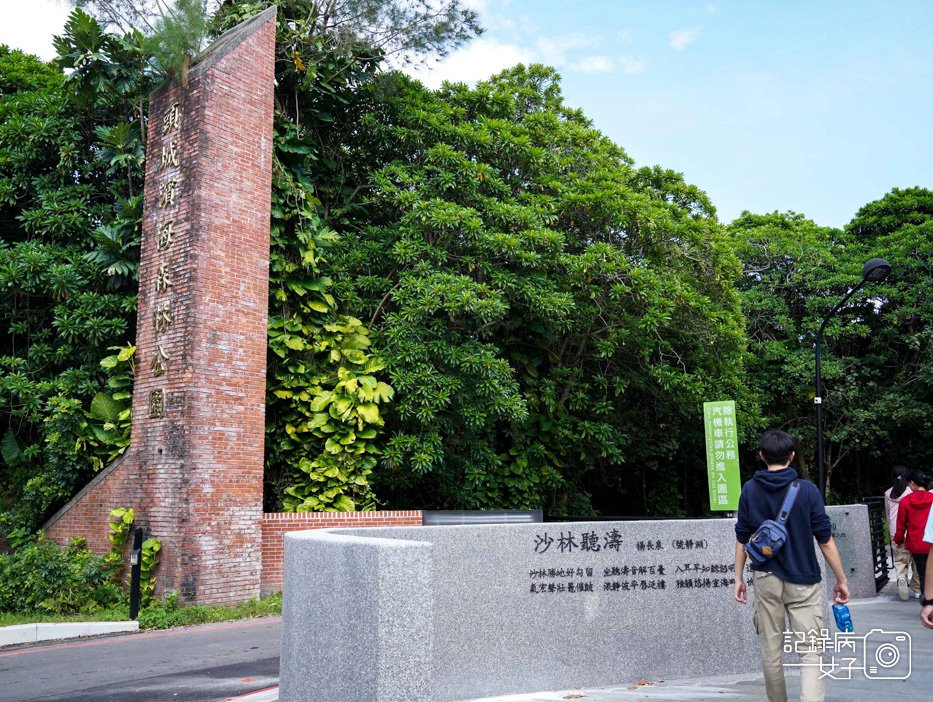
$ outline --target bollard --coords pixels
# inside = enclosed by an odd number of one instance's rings
[[[131,573],[130,592],[130,619],[135,621],[138,617],[140,604],[141,576],[141,550],[143,538],[143,533],[141,529],[134,529],[134,536],[133,547],[130,554]]]

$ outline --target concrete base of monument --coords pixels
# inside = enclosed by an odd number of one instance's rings
[[[900,631],[912,636],[912,646],[906,649],[901,642],[901,668],[888,679],[883,677],[883,671],[866,674],[864,670],[856,669],[848,680],[836,673],[840,679],[826,679],[826,702],[874,702],[898,699],[924,699],[928,697],[930,676],[924,662],[933,659],[933,632],[923,629],[919,621],[919,608],[915,602],[901,602],[894,587],[888,587],[881,596],[851,601],[850,606],[858,635],[863,636],[877,630]],[[582,702],[629,702],[636,700],[675,702],[760,702],[765,699],[764,684],[757,660],[753,667],[741,674],[685,679],[616,680],[613,685],[600,687],[582,686],[512,695],[488,696],[463,702],[563,702],[567,700]],[[239,702],[285,702],[291,699],[280,695],[277,687],[230,699]],[[799,676],[796,669],[788,668],[785,672],[789,699],[797,699],[799,695]],[[903,663],[913,660],[913,671],[904,670]],[[382,698],[338,698],[348,702],[353,699],[366,700]]]
[[[336,700],[378,700],[382,702],[445,702],[582,686],[594,690],[625,682],[746,675],[760,666],[751,608],[733,601],[734,520],[710,519],[371,529],[340,529],[290,533],[286,536],[280,697],[291,702],[332,702]],[[853,505],[830,508],[855,597],[875,595],[866,507]]]

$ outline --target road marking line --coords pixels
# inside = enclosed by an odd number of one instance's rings
[[[278,691],[280,686],[276,685],[246,694],[246,695],[225,698],[219,702],[276,702],[279,698]]]

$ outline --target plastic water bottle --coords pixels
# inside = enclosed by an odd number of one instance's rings
[[[832,608],[836,624],[839,630],[843,632],[854,632],[854,627],[849,609],[845,604],[834,603]]]

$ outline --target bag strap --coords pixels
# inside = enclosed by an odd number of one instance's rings
[[[793,507],[800,488],[799,484],[799,480],[794,480],[790,486],[789,486],[779,512],[777,520],[780,524],[785,524]]]

